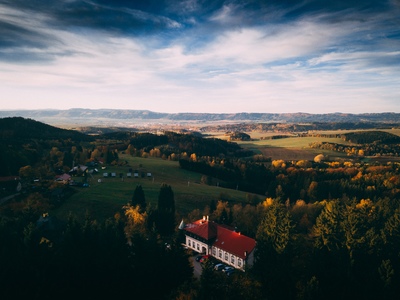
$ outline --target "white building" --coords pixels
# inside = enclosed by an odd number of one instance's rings
[[[202,219],[184,226],[187,247],[200,253],[207,254],[214,257],[224,263],[238,269],[244,269],[246,265],[252,265],[254,260],[254,252],[256,245],[256,241],[228,227],[208,220],[208,216]]]

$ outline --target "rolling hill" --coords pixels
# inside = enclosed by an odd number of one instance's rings
[[[11,117],[15,116],[34,119],[48,124],[52,124],[107,125],[113,124],[115,126],[121,125],[146,123],[147,124],[179,123],[212,122],[269,122],[292,123],[325,122],[365,122],[388,123],[400,123],[400,114],[391,112],[354,114],[344,113],[317,114],[303,113],[231,113],[163,113],[143,110],[103,109],[91,109],[76,108],[65,110],[28,110],[0,111],[0,118]]]

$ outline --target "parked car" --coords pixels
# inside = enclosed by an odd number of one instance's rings
[[[204,263],[207,259],[208,260],[210,256],[209,255],[205,255],[199,260],[200,263]]]
[[[234,268],[229,266],[225,266],[222,270],[222,272],[227,273],[227,272],[231,272],[235,270]]]
[[[199,255],[194,259],[198,262],[203,258],[203,255]]]
[[[228,270],[227,269],[224,273],[228,276],[230,276],[235,273],[236,273],[236,269],[232,268]]]
[[[214,267],[214,270],[220,271],[224,269],[226,266],[224,264],[220,263],[218,265],[217,263]]]

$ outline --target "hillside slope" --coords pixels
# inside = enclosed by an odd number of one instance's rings
[[[0,139],[4,140],[7,139],[11,140],[20,139],[41,139],[45,140],[52,139],[66,139],[70,138],[74,140],[85,140],[87,141],[93,139],[89,136],[73,130],[68,130],[55,127],[45,124],[41,122],[30,119],[26,119],[22,117],[9,117],[7,118],[0,119]]]

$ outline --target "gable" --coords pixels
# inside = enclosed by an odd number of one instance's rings
[[[207,221],[207,220],[202,219],[195,222],[188,224],[185,228],[186,231],[208,241],[213,239],[217,237],[217,225],[216,223]]]

